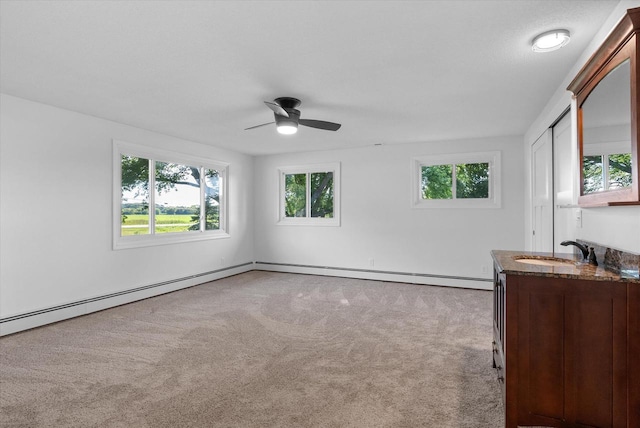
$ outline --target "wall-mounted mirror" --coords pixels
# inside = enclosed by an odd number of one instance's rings
[[[636,62],[637,37],[640,21],[640,8],[630,9],[568,87],[574,94],[576,100],[578,131],[580,186],[579,206],[595,206],[640,204],[639,152],[638,117],[639,110],[638,82],[639,72]]]
[[[631,160],[631,112],[630,59],[626,59],[603,78],[591,92],[582,105],[582,142],[583,146],[582,163],[583,194],[588,194],[632,187]]]

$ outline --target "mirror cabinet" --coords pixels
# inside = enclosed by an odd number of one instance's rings
[[[577,109],[578,147],[580,194],[578,200],[579,206],[640,205],[640,187],[639,164],[640,159],[638,118],[640,97],[640,70],[638,62],[640,56],[637,35],[640,25],[640,8],[630,9],[576,76],[567,89],[574,94]]]

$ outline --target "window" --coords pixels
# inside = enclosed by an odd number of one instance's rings
[[[611,190],[615,190],[632,186],[632,162],[628,139],[628,128],[616,126],[614,127],[591,128],[590,137],[583,146],[583,194]]]
[[[500,208],[500,152],[486,152],[445,155],[422,156],[413,158],[413,206],[423,208]]]
[[[631,165],[631,153],[620,153],[621,154],[585,155],[583,158],[584,186],[583,194],[606,190],[612,190],[632,186]]]
[[[121,142],[114,142],[114,248],[118,249],[215,238],[228,236],[226,225],[226,187],[227,165],[215,161],[199,159],[180,154],[161,151]]]
[[[340,169],[338,163],[330,164],[279,168],[280,182],[279,223],[284,224],[329,225],[334,226],[339,225],[339,181]]]

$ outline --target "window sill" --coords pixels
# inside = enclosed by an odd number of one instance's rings
[[[462,199],[458,199],[454,200],[425,200],[415,201],[412,208],[421,209],[500,209],[501,207],[500,203],[490,199],[485,200],[471,199],[466,200]]]
[[[276,225],[283,226],[298,226],[331,227],[340,227],[340,220],[335,218],[334,219],[316,218],[308,219],[310,218],[286,218],[278,221]]]
[[[229,234],[223,231],[213,231],[209,232],[194,232],[190,234],[183,233],[177,234],[143,235],[138,236],[118,237],[114,239],[113,250],[117,250],[167,245],[172,244],[229,238]]]

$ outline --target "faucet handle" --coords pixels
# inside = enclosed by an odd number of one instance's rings
[[[598,264],[594,250],[594,247],[589,247],[589,252],[588,261],[590,265],[598,266]]]

